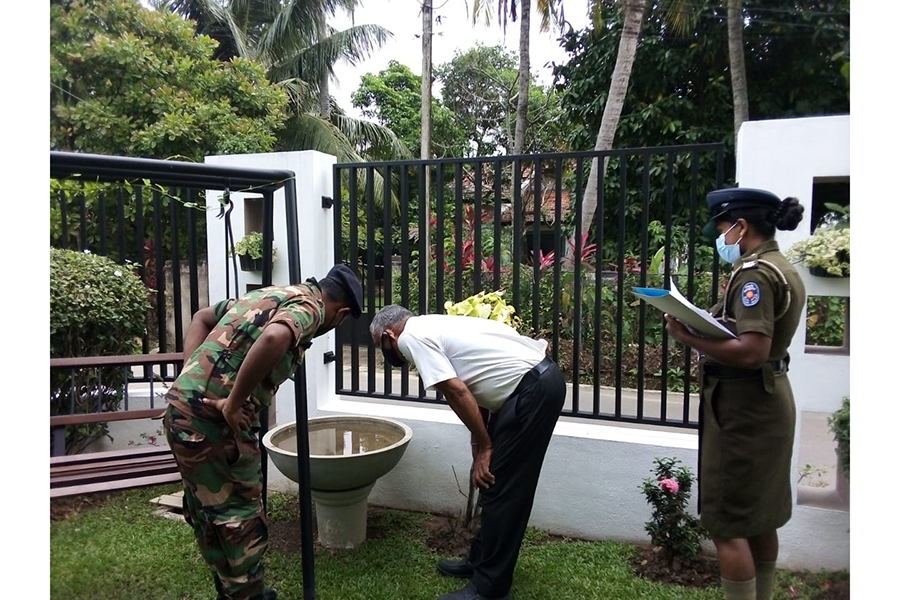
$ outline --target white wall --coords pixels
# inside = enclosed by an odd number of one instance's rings
[[[804,219],[795,231],[778,231],[775,238],[785,253],[793,244],[809,236],[812,205],[813,179],[823,177],[850,177],[849,138],[850,116],[823,117],[745,122],[740,130],[737,149],[737,180],[740,187],[767,189],[780,197],[795,196],[805,208]],[[806,310],[789,349],[791,357],[791,380],[798,411],[832,412],[840,407],[843,397],[849,395],[849,357],[805,353]],[[807,268],[797,265],[809,296],[850,296],[849,278],[825,278],[811,276]]]

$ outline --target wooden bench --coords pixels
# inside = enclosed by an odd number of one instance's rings
[[[177,482],[181,480],[174,457],[167,446],[139,446],[131,449],[88,453],[75,455],[50,456],[50,497],[54,498]],[[51,369],[59,369],[166,364],[181,364],[182,353],[165,354],[61,359],[51,359]],[[50,416],[50,430],[61,431],[65,426],[152,418],[160,416],[164,410],[163,406],[148,409]]]

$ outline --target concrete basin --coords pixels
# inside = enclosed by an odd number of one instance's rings
[[[316,504],[316,510],[319,539],[324,546],[332,548],[355,548],[365,540],[368,496],[377,480],[394,468],[403,455],[412,437],[412,430],[406,425],[394,420],[365,416],[343,415],[312,418],[308,420],[310,456],[311,495]],[[262,441],[276,467],[284,475],[293,481],[298,482],[296,421],[273,428],[264,437]]]

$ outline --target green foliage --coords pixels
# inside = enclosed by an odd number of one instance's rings
[[[455,304],[449,300],[443,305],[447,315],[458,315],[475,317],[498,321],[517,329],[521,329],[521,320],[515,315],[516,311],[514,307],[508,304],[503,297],[504,292],[501,290],[488,293],[483,291]]]
[[[234,253],[239,256],[246,255],[253,259],[261,259],[263,255],[263,234],[260,232],[251,232],[245,236],[234,245]],[[273,263],[276,258],[277,249],[273,244],[272,253]]]
[[[51,91],[51,148],[105,154],[164,158],[179,157],[199,162],[205,155],[265,152],[273,150],[277,131],[282,128],[287,117],[287,93],[269,83],[262,66],[240,57],[224,63],[213,59],[217,43],[209,37],[194,34],[192,24],[173,14],[146,9],[135,0],[74,0],[51,4],[50,69]]]
[[[476,46],[465,51],[457,51],[453,60],[435,68],[435,78],[442,83],[441,94],[445,106],[451,111],[460,127],[474,148],[474,156],[487,156],[511,152],[515,129],[517,104],[518,59],[514,53],[506,51],[502,46]],[[567,149],[559,101],[556,93],[532,81],[529,90],[529,107],[525,146],[525,153],[560,151]]]
[[[133,354],[139,347],[138,342],[143,333],[149,306],[147,289],[139,278],[132,273],[130,265],[120,265],[105,257],[67,250],[51,249],[50,288],[50,340],[51,358]],[[120,368],[51,371],[51,415],[68,414],[73,404],[75,413],[94,412],[98,406],[105,410],[117,410],[127,381],[128,370]],[[66,445],[68,453],[76,453],[109,431],[104,423],[67,428]]]
[[[733,115],[730,83],[726,74],[729,67],[725,5],[719,1],[706,1],[690,9],[696,12],[694,29],[687,35],[679,35],[665,24],[665,11],[651,8],[642,31],[616,141],[616,147],[634,147],[703,142],[727,142],[731,154],[734,148]],[[764,119],[849,113],[849,84],[841,74],[843,51],[849,60],[849,3],[841,0],[802,0],[790,2],[780,0],[781,10],[772,4],[743,5],[746,25],[743,34],[751,119]],[[621,3],[616,0],[601,0],[603,20],[594,27],[565,33],[560,40],[571,57],[568,62],[555,68],[564,108],[570,123],[574,149],[592,149],[606,101],[622,28]]]
[[[418,151],[421,140],[421,76],[415,74],[406,66],[391,59],[387,68],[375,75],[368,73],[362,76],[359,87],[352,96],[353,106],[361,109],[362,114],[389,128],[411,151]],[[434,154],[438,158],[468,155],[468,143],[464,132],[459,125],[456,115],[442,104],[439,98],[432,98],[432,146]],[[369,154],[376,157],[391,158],[390,148],[371,147]]]
[[[834,412],[828,419],[828,423],[835,440],[838,444],[838,456],[840,465],[849,477],[850,469],[850,412],[849,397],[844,397],[841,408]]]
[[[52,357],[100,356],[132,353],[136,348],[133,339],[143,334],[145,312],[149,307],[147,296],[148,291],[139,278],[134,275],[129,265],[120,265],[103,256],[67,250],[51,249],[50,347]]]
[[[833,296],[809,296],[807,300],[808,304],[807,311],[807,331],[806,344],[809,345],[838,347],[843,346],[845,339],[845,320],[846,298]]]
[[[195,247],[201,261],[206,257],[206,225],[203,192],[196,189],[191,202],[185,195],[184,190],[163,189],[159,186],[133,185],[129,182],[121,183],[97,183],[50,179],[50,245],[59,248],[86,248],[95,253],[103,253],[102,238],[106,238],[105,254],[115,261],[121,263],[128,259],[138,261],[139,249],[143,248],[145,264],[140,267],[146,283],[151,288],[157,287],[156,278],[162,273],[157,271],[154,220],[158,218],[161,224],[161,237],[158,241],[162,255],[167,258],[172,255],[175,234],[179,241],[178,253],[182,259],[188,256],[191,237],[186,209],[198,211],[195,217],[197,221]],[[172,225],[172,202],[176,204],[178,226]],[[66,236],[63,235],[63,197],[66,205]],[[84,199],[84,236],[82,236],[82,221],[80,205]],[[125,254],[120,256],[119,238],[123,243]],[[142,200],[139,211],[136,196],[139,192]],[[118,223],[120,209],[124,227]],[[142,230],[137,227],[138,220],[142,222]]]
[[[721,142],[726,144],[721,183],[733,183],[735,175],[732,93],[727,73],[729,69],[724,3],[709,1],[691,7],[696,12],[695,29],[686,36],[678,36],[664,21],[664,12],[653,4],[644,24],[615,141],[616,149]],[[751,119],[763,119],[849,113],[849,86],[840,73],[840,62],[831,58],[849,42],[849,4],[835,0],[801,0],[797,2],[775,2],[784,8],[743,4],[746,23],[744,35]],[[608,96],[622,28],[622,3],[614,0],[600,0],[602,19],[593,27],[564,33],[559,39],[571,58],[553,69],[569,140],[573,150],[593,150]],[[650,220],[671,216],[674,225],[688,226],[691,198],[699,199],[698,223],[702,223],[706,213],[702,198],[718,185],[715,153],[699,153],[695,165],[690,152],[676,153],[672,165],[673,211],[652,216]],[[625,211],[626,253],[636,254],[637,235],[646,228],[641,220],[643,164],[629,159]],[[605,208],[598,220],[608,227],[603,234],[613,240],[618,228],[617,203],[608,200],[621,197],[620,161],[612,158],[606,171]],[[666,205],[666,156],[650,157],[650,209]],[[601,249],[605,261],[609,255],[606,247]]]
[[[645,524],[645,529],[648,533],[654,546],[661,548],[670,565],[677,560],[683,563],[688,563],[697,557],[700,551],[702,539],[709,537],[700,524],[698,519],[688,512],[688,506],[695,477],[687,467],[681,465],[677,458],[655,458],[654,476],[643,481],[641,488],[647,502],[652,508],[651,520]]]
[[[850,276],[850,228],[824,227],[818,227],[811,236],[794,244],[785,255],[791,262],[798,262],[809,268],[819,268],[834,276],[845,277]]]

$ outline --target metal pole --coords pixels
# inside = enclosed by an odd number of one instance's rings
[[[305,363],[298,368],[295,377],[295,407],[297,420],[296,424],[301,532],[303,587],[303,600],[315,600],[315,578],[311,488],[309,452],[306,372]],[[285,198],[288,247],[289,275],[291,284],[301,283],[300,257],[299,252],[297,202],[295,180],[291,179],[285,186]]]

